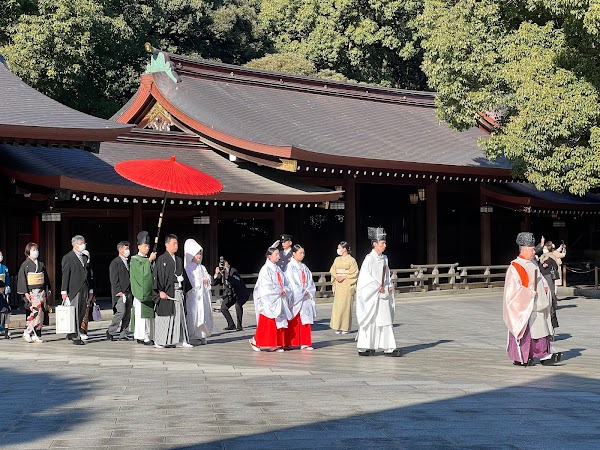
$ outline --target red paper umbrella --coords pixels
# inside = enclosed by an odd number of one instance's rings
[[[154,251],[156,251],[166,203],[167,193],[172,193],[203,196],[214,195],[223,189],[222,184],[216,179],[196,169],[176,161],[173,155],[169,160],[156,159],[146,160],[130,160],[117,163],[114,168],[121,176],[140,185],[165,192],[163,200],[162,210],[159,217],[158,230],[155,240]]]

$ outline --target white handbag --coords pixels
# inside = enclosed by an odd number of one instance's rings
[[[68,306],[60,305],[55,307],[56,329],[56,334],[70,334],[76,332],[75,325],[76,320],[75,317],[75,306]]]

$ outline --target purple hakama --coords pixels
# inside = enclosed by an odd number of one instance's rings
[[[518,343],[513,335],[509,331],[508,336],[508,346],[507,350],[509,358],[514,361],[518,361],[525,364],[530,358],[537,358],[541,359],[546,358],[552,354],[550,335],[539,339],[532,339],[529,325],[527,325],[523,336]]]

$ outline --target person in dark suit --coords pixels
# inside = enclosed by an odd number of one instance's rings
[[[65,304],[75,306],[76,332],[66,335],[68,339],[72,340],[74,345],[83,345],[88,338],[86,330],[82,328],[82,324],[88,313],[89,304],[94,300],[92,273],[89,266],[88,257],[82,253],[86,248],[86,242],[84,237],[80,235],[76,235],[71,240],[73,249],[64,256],[61,263],[62,271],[61,298]]]
[[[292,254],[293,236],[289,234],[280,234],[279,240],[281,244],[282,250],[280,253],[280,259],[277,264],[284,274],[292,257]]]
[[[246,286],[237,269],[231,267],[228,261],[221,257],[219,264],[216,268],[213,281],[213,285],[222,284],[224,287],[224,292],[221,297],[222,301],[220,310],[227,322],[227,326],[223,330],[232,330],[243,331],[242,322],[243,310],[243,306],[247,301],[250,294]],[[237,327],[235,326],[229,309],[235,304],[236,309]]]
[[[126,241],[122,241],[117,244],[118,256],[113,259],[109,266],[109,275],[111,286],[112,297],[113,319],[106,333],[108,340],[116,340],[117,330],[120,326],[119,340],[129,340],[127,333],[128,325],[131,317],[132,301],[133,303],[130,281],[129,267],[130,243]]]

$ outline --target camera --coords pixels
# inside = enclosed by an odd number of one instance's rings
[[[225,260],[223,256],[220,256],[219,261],[219,269],[223,269],[225,265]]]

